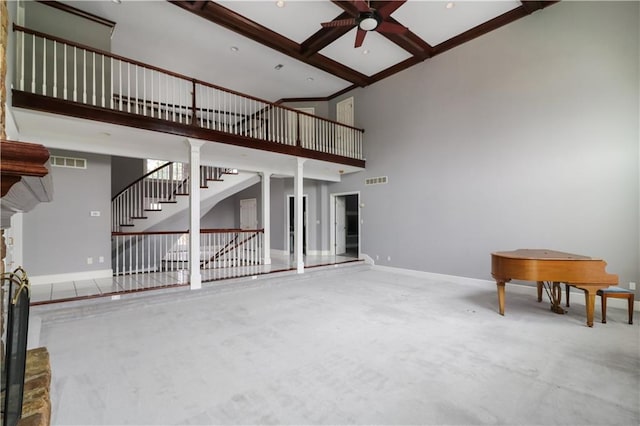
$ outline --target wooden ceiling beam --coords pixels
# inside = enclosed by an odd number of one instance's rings
[[[438,45],[433,47],[433,55],[437,55],[469,41],[528,15],[534,11],[547,7],[559,1],[542,1],[534,2],[524,1],[522,5],[495,18],[471,29]],[[537,3],[537,5],[529,4],[527,3]]]
[[[265,27],[214,2],[206,1],[203,6],[200,2],[172,0],[168,0],[173,4],[197,15],[205,19],[282,53],[357,85],[364,86],[370,84],[369,78],[365,75],[317,53],[312,54],[308,57],[301,53],[301,46],[295,42]]]

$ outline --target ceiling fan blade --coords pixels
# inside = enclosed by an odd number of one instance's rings
[[[360,12],[369,12],[370,10],[369,3],[364,0],[356,0],[351,3],[356,7],[356,9]]]
[[[397,0],[399,1],[393,0],[395,1],[389,1],[385,4],[377,9],[378,12],[383,19],[384,19],[388,18],[391,14],[406,2],[406,0]]]
[[[353,26],[357,24],[356,19],[354,18],[349,18],[347,19],[335,20],[327,22],[321,23],[321,26],[326,28],[330,27]]]
[[[386,33],[403,34],[407,32],[408,28],[401,25],[384,21],[384,22],[380,23],[376,30],[380,32]]]
[[[361,46],[362,46],[364,39],[367,33],[368,32],[359,28],[358,28],[356,36],[355,43],[354,47],[357,48]]]

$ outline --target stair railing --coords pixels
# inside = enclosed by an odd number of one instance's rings
[[[187,163],[168,162],[133,182],[117,194],[112,200],[112,232],[120,232],[123,226],[132,226],[134,219],[146,219],[149,211],[162,211],[162,204],[169,203],[175,203],[178,196],[189,195],[189,168]],[[225,174],[238,174],[237,170],[212,166],[200,166],[200,188],[207,188],[210,181],[222,181]]]
[[[175,272],[189,269],[189,233],[185,231],[172,231],[170,232],[112,232],[112,265],[115,276],[154,272]],[[208,270],[263,265],[263,229],[248,230],[234,229],[203,229],[200,233],[200,268]]]
[[[175,202],[175,196],[177,189],[185,186],[185,182],[188,178],[189,169],[182,163],[168,162],[137,179],[117,194],[112,200],[112,232],[119,232],[122,226],[133,226],[133,219],[146,218],[147,211],[161,210],[161,203]]]

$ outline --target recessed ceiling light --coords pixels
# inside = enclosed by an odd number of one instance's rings
[[[112,0],[112,2],[117,4],[121,4],[121,1],[123,0]]]
[[[283,65],[281,64],[277,64],[274,68],[275,70],[279,70],[283,68]]]
[[[455,5],[454,2],[448,2],[445,7],[448,9],[452,9]]]
[[[370,50],[366,49],[365,48],[362,52],[363,55],[366,55],[370,53]]]
[[[240,49],[236,46],[232,46],[231,48],[230,46],[230,50],[233,52],[238,52],[239,50]]]
[[[310,81],[314,81],[314,78],[312,77],[307,77],[307,81],[312,82]]]
[[[280,8],[283,8],[285,5],[285,1],[283,0],[277,0],[276,2],[276,6]]]

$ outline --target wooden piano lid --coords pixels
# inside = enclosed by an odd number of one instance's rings
[[[557,260],[597,260],[590,257],[586,256],[563,252],[545,249],[519,249],[514,251],[496,252],[492,253],[492,255],[506,258],[523,259],[529,259],[536,260],[534,259]]]

